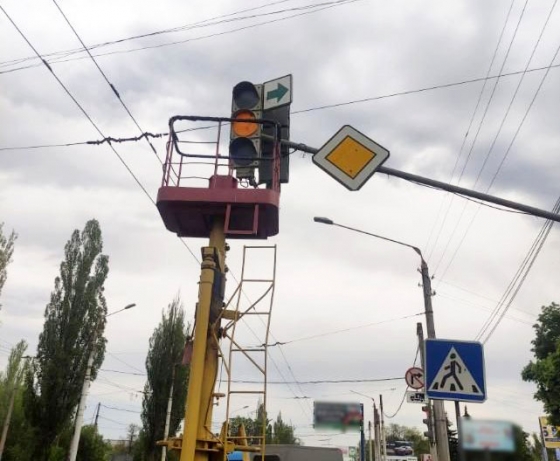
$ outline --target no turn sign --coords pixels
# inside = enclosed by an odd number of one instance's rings
[[[406,371],[405,376],[405,380],[408,386],[413,389],[420,389],[424,387],[424,373],[422,369],[417,367],[412,367]]]

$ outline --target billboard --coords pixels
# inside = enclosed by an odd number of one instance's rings
[[[463,418],[461,421],[461,432],[460,439],[463,449],[470,451],[482,451],[487,450],[493,452],[513,452],[515,449],[514,431],[512,423],[504,421],[482,420]]]
[[[362,425],[363,419],[363,414],[362,405],[358,403],[328,402],[319,402],[315,401],[313,411],[314,427],[319,428],[328,428],[345,431],[348,430],[359,430]]]
[[[539,421],[541,432],[545,447],[551,449],[560,448],[560,426],[552,426],[548,425],[547,417],[539,417]]]

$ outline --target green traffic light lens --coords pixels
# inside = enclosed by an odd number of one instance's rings
[[[257,157],[257,152],[256,148],[254,144],[250,139],[246,138],[237,138],[231,141],[229,151],[231,160],[235,166],[241,167],[245,167],[251,165]]]

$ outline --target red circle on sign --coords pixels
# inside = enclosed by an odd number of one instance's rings
[[[417,367],[409,368],[405,374],[405,380],[408,386],[413,389],[420,389],[424,387],[424,373],[422,369]]]

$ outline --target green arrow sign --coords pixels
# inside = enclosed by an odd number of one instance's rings
[[[266,100],[276,99],[276,102],[278,102],[288,93],[289,89],[280,83],[278,83],[276,89],[267,92],[266,96]]]

